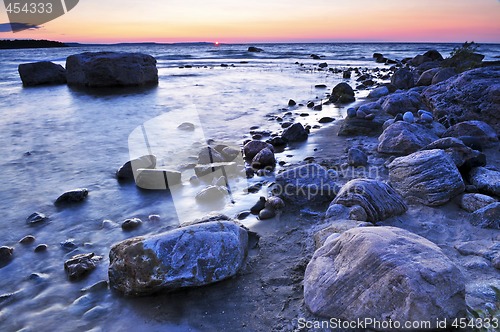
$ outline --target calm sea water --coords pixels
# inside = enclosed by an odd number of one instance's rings
[[[108,292],[82,296],[80,289],[107,278],[107,255],[112,244],[131,236],[153,234],[180,223],[176,208],[190,209],[193,219],[205,213],[189,200],[173,201],[168,191],[150,192],[138,190],[135,184],[119,184],[113,174],[120,165],[139,153],[130,151],[129,136],[144,123],[152,124],[162,132],[152,138],[164,143],[163,156],[172,165],[192,162],[204,139],[212,139],[238,145],[250,137],[249,130],[253,125],[276,133],[280,127],[274,116],[283,116],[290,98],[302,103],[324,97],[327,91],[315,89],[315,84],[326,84],[329,89],[343,80],[340,74],[317,70],[318,61],[310,59],[310,54],[320,54],[330,67],[345,68],[351,67],[372,68],[379,65],[372,60],[372,53],[379,52],[390,58],[400,59],[422,53],[429,49],[438,49],[445,57],[457,44],[274,44],[255,45],[264,49],[264,53],[247,53],[247,45],[184,45],[94,46],[57,49],[0,50],[0,198],[1,220],[0,244],[15,247],[15,257],[11,263],[0,269],[0,294],[16,293],[0,301],[0,325],[2,331],[89,330],[97,326],[107,330],[131,325],[153,329],[154,323],[146,322],[119,297]],[[64,65],[67,56],[75,53],[104,50],[149,53],[157,58],[160,82],[157,87],[146,89],[84,91],[63,86],[23,88],[17,72],[18,63],[48,60]],[[81,252],[93,252],[105,258],[89,277],[78,283],[67,282],[63,267],[64,259]],[[79,187],[89,188],[90,195],[84,203],[62,209],[55,208],[53,202],[62,192]],[[322,116],[343,117],[346,110],[329,105],[320,112],[310,112],[310,117],[298,117],[296,113],[306,112],[306,108],[295,109],[288,117],[313,126]],[[204,137],[193,137],[190,150],[185,148],[186,138],[176,134],[173,127],[185,121],[201,124]],[[235,204],[228,204],[220,209],[229,214],[248,209],[257,199],[257,195],[239,195]],[[119,226],[120,221],[137,216],[145,222],[138,230],[126,234]],[[24,220],[36,210],[50,217],[48,224],[29,227]],[[278,159],[293,162],[303,159],[305,148],[278,154]],[[488,61],[498,59],[500,45],[483,45],[480,49]],[[62,249],[60,243],[70,238],[79,247],[71,253]],[[36,237],[35,245],[23,246],[17,242],[28,233]],[[48,245],[47,253],[33,253],[34,246],[43,243]],[[102,229],[103,220],[116,221],[116,227]],[[147,217],[152,214],[161,215],[161,222],[149,222]],[[368,92],[359,92],[358,97],[362,99]],[[251,226],[255,219],[243,221]],[[178,320],[170,329],[180,325]]]

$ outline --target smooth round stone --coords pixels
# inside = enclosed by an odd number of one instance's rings
[[[403,119],[404,121],[409,123],[413,123],[415,119],[414,120],[414,116],[412,112],[405,112],[403,116]]]
[[[0,247],[0,264],[3,263],[10,261],[12,259],[14,248],[9,247],[5,246],[1,246],[3,247]]]
[[[132,219],[127,219],[123,222],[121,226],[124,231],[130,231],[137,228],[138,227],[142,224],[142,220],[138,218],[130,218]]]
[[[19,241],[19,243],[27,245],[25,244],[32,244],[36,239],[35,237],[31,235],[28,235],[24,237]]]
[[[48,219],[45,214],[37,212],[33,212],[26,220],[26,222],[31,225],[32,225],[44,222],[44,221],[48,220]]]
[[[152,214],[154,215],[149,215],[148,220],[153,222],[157,222],[161,220],[161,219],[160,215]]]
[[[39,253],[47,251],[48,247],[48,245],[46,244],[40,244],[36,247],[35,247],[34,251],[35,253]]]
[[[269,197],[266,202],[265,207],[274,210],[280,210],[284,208],[285,207],[285,203],[284,202],[281,198],[274,196],[270,197]]]
[[[247,218],[251,213],[250,211],[243,211],[239,213],[238,213],[236,217],[236,219],[241,220],[243,220]]]
[[[195,125],[191,123],[187,122],[183,122],[185,123],[180,124],[177,128],[181,130],[188,131],[194,131],[195,129]]]
[[[275,211],[269,208],[265,208],[259,212],[259,218],[262,220],[270,219],[275,217],[276,215]]]

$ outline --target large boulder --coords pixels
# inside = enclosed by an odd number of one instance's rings
[[[410,70],[406,68],[400,68],[393,74],[391,78],[391,82],[396,88],[405,90],[414,87],[415,85],[413,73]]]
[[[485,158],[484,154],[465,145],[460,139],[452,137],[447,137],[436,140],[423,148],[421,150],[427,150],[440,149],[446,152],[452,159],[457,167],[462,167],[463,165],[472,166],[472,165],[479,166],[484,166],[485,162]]]
[[[400,215],[406,212],[407,207],[404,201],[398,193],[390,186],[383,182],[371,179],[353,179],[343,186],[332,203],[335,204],[341,204],[348,207],[359,205],[364,209],[367,215],[367,221],[374,222],[384,220],[390,217]]]
[[[491,126],[486,123],[482,121],[473,120],[471,121],[467,121],[461,122],[450,127],[443,133],[443,137],[455,137],[459,138],[464,137],[473,137],[481,142],[481,146],[491,146],[498,142],[498,137],[496,132]]]
[[[273,189],[275,196],[280,196],[284,199],[296,205],[319,204],[331,201],[336,195],[340,188],[336,183],[338,175],[334,170],[328,170],[316,163],[311,163],[287,170],[281,173],[276,176],[276,183]]]
[[[458,74],[457,73],[453,68],[440,68],[433,77],[432,80],[431,84],[436,84],[445,81],[454,76]]]
[[[404,157],[400,157],[393,160],[389,165],[389,180],[393,187],[405,198],[430,206],[442,205],[465,190],[465,186],[461,175],[450,156],[446,154],[443,150],[434,149],[430,150],[419,151]]]
[[[298,142],[307,140],[308,136],[308,133],[301,123],[294,123],[294,124],[285,129],[282,135],[282,138],[289,142]]]
[[[408,92],[400,92],[392,94],[386,97],[386,98],[382,104],[382,108],[386,113],[394,116],[399,113],[403,113],[408,112],[417,113],[419,109],[425,108],[420,94],[414,91],[410,91]]]
[[[47,61],[40,62],[21,64],[18,66],[18,70],[19,74],[24,86],[50,85],[61,84],[66,84],[66,70],[60,65]]]
[[[378,151],[382,153],[400,155],[406,155],[414,152],[422,148],[436,140],[439,139],[432,131],[421,125],[413,124],[403,121],[397,121],[386,128],[379,138]]]
[[[274,152],[274,148],[271,144],[261,141],[254,140],[246,143],[243,148],[244,157],[248,160],[252,160],[260,151],[266,148],[267,148]]]
[[[111,87],[138,86],[154,84],[158,84],[158,72],[156,66],[156,59],[149,55],[138,53],[106,52],[88,52],[69,56],[66,61],[67,79],[68,84],[90,87]]]
[[[126,295],[137,296],[150,294],[162,291],[172,291],[180,288],[202,286],[226,279],[235,275],[243,265],[247,253],[248,237],[248,231],[233,221],[213,221],[184,227],[149,237],[139,237],[128,239],[113,246],[110,252],[109,279],[110,287]]]
[[[459,268],[447,258],[438,246],[424,238],[405,230],[393,227],[358,227],[346,231],[339,236],[335,234],[329,237],[321,248],[315,252],[305,271],[304,282],[304,298],[306,306],[316,315],[350,321],[370,319],[401,327],[407,321],[429,321],[434,329],[437,321],[446,320],[450,325],[454,318],[466,318],[465,287],[464,278]]]
[[[388,118],[381,116],[376,116],[374,120],[347,117],[343,120],[341,124],[338,132],[338,136],[352,136],[363,135],[374,136],[379,135],[382,131],[383,124]]]
[[[484,167],[478,167],[472,169],[469,174],[469,179],[470,183],[476,186],[478,190],[487,194],[495,195],[500,197],[500,171],[488,169]]]
[[[494,128],[496,132],[500,132],[500,96],[500,66],[494,67],[487,67],[471,70],[460,74],[446,81],[429,87],[423,93],[424,100],[432,110],[436,119],[448,126],[452,125],[459,122],[470,120],[481,120],[487,123]]]
[[[416,83],[417,86],[428,86],[432,84],[433,78],[440,69],[441,68],[432,68],[423,72],[419,77]]]

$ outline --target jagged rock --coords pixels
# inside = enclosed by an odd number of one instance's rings
[[[126,240],[113,246],[110,252],[109,279],[110,287],[128,296],[138,296],[190,287],[203,286],[223,280],[233,276],[240,270],[247,254],[248,240],[248,231],[233,221],[213,221],[179,228],[160,234],[148,237],[138,237]]]
[[[419,86],[428,86],[432,84],[433,78],[440,69],[441,68],[431,68],[431,69],[424,71],[420,76],[417,81],[416,85]]]
[[[471,165],[482,164],[482,160],[484,156],[478,151],[472,149],[468,147],[460,140],[456,138],[450,137],[446,137],[437,140],[422,148],[422,150],[426,150],[439,149],[444,150],[452,159],[457,167],[460,167],[467,163],[467,164]]]
[[[97,262],[103,258],[101,256],[97,256],[93,253],[88,253],[86,254],[79,254],[72,257],[64,263],[64,268],[70,281],[77,281],[81,279],[94,270],[96,267]]]
[[[409,69],[405,68],[400,68],[392,75],[391,80],[391,84],[393,84],[396,88],[405,90],[414,87],[415,85],[413,74]]]
[[[423,126],[402,121],[398,121],[387,127],[379,138],[379,142],[377,150],[382,153],[400,155],[406,155],[414,152],[424,147],[439,138],[429,130]]]
[[[71,190],[64,193],[56,199],[55,203],[53,204],[60,205],[66,204],[77,203],[83,201],[88,195],[88,190],[85,188],[79,188],[77,189]]]
[[[350,148],[348,152],[348,164],[356,167],[361,166],[366,166],[368,162],[368,158],[366,154],[361,150],[356,148]]]
[[[306,306],[316,315],[350,321],[363,320],[367,317],[382,322],[398,322],[402,325],[409,321],[429,321],[436,328],[436,321],[446,319],[451,322],[456,318],[466,318],[465,287],[464,278],[460,270],[441,250],[438,246],[424,238],[405,230],[393,227],[358,227],[346,231],[339,236],[333,235],[328,238],[322,247],[315,252],[305,271],[304,282],[304,298]],[[355,256],[355,252],[364,254]]]
[[[473,137],[481,141],[483,146],[492,146],[498,141],[498,137],[496,132],[491,126],[486,123],[482,121],[476,121],[467,121],[461,122],[450,127],[443,133],[443,137],[455,137],[459,138],[466,137]]]
[[[57,84],[66,84],[66,71],[63,66],[48,61],[44,61],[40,62],[21,64],[18,67],[18,71],[24,86],[50,85]]]
[[[407,156],[394,159],[388,166],[389,170],[389,180],[392,186],[405,198],[430,206],[442,205],[465,190],[465,185],[461,176],[451,157],[441,150],[436,149],[416,152]]]
[[[500,98],[497,97],[500,93],[500,66],[494,67],[487,67],[470,70],[460,74],[444,82],[429,87],[423,92],[423,96],[426,103],[431,109],[436,119],[447,126],[450,126],[456,123],[469,120],[481,120],[493,127],[496,132],[500,132]]]
[[[276,160],[273,151],[266,147],[260,151],[259,152],[253,159],[251,164],[254,169],[260,169],[269,168],[274,169],[274,168],[276,164]]]
[[[276,178],[276,184],[273,189],[274,195],[282,197],[285,200],[299,206],[309,204],[318,204],[333,200],[340,187],[335,183],[338,175],[335,171],[326,169],[318,164],[314,163],[310,163],[302,166],[295,167],[277,175]]]
[[[89,87],[109,87],[138,86],[154,84],[158,84],[158,71],[156,67],[156,59],[149,55],[138,53],[108,52],[88,52],[69,56],[66,60],[67,83],[71,85],[77,85]]]
[[[431,83],[432,84],[436,84],[445,81],[454,76],[458,74],[457,73],[453,68],[440,68],[433,77]]]
[[[345,184],[332,202],[332,204],[341,204],[348,207],[357,205],[361,207],[366,211],[367,217],[366,221],[374,222],[381,221],[393,216],[401,215],[406,212],[407,207],[404,201],[396,191],[384,182],[371,179],[354,179]]]
[[[274,147],[270,144],[265,142],[254,140],[245,144],[243,149],[244,155],[246,159],[251,160],[262,150],[265,148],[269,148],[270,150],[274,152]]]
[[[471,217],[471,221],[472,225],[481,227],[482,228],[500,229],[500,202],[495,202],[484,207],[472,213]]]
[[[478,167],[471,170],[469,174],[469,180],[471,184],[476,186],[479,191],[496,196],[500,196],[500,172],[495,170],[491,170],[484,167]]]
[[[140,169],[154,169],[156,166],[156,156],[152,155],[145,155],[138,158],[134,159],[128,161],[117,170],[116,175],[118,179],[130,180],[134,179],[134,175],[136,176],[138,175],[137,170]]]
[[[333,89],[330,97],[329,100],[334,103],[347,103],[354,102],[355,100],[355,95],[354,91],[350,85],[344,82],[337,84]]]
[[[469,193],[463,195],[460,200],[460,207],[465,210],[469,212],[473,212],[483,208],[488,205],[496,202],[497,200],[494,198],[486,195],[474,193]]]
[[[386,98],[382,104],[382,110],[391,115],[395,116],[400,113],[410,112],[415,113],[421,109],[425,106],[422,101],[420,94],[414,91],[409,91],[407,92],[400,92],[392,94],[386,97]]]
[[[308,133],[301,123],[294,123],[294,124],[285,129],[281,137],[289,142],[296,142],[303,141],[307,140],[308,136]]]

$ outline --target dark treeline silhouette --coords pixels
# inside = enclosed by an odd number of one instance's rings
[[[35,48],[43,48],[64,47],[68,47],[68,45],[64,43],[56,41],[42,40],[0,40],[0,49],[12,49]]]

